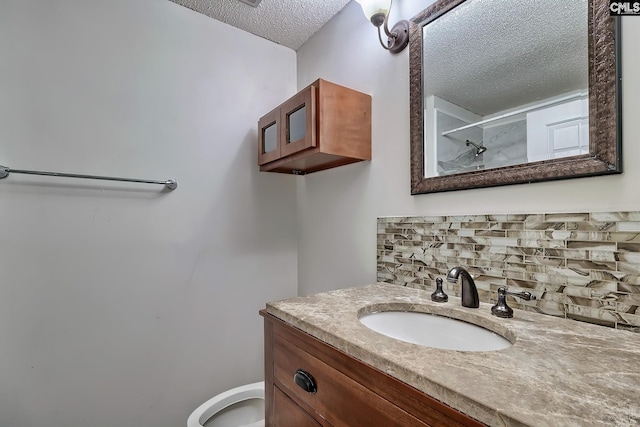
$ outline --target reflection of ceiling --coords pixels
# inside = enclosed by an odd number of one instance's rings
[[[235,27],[257,35],[296,50],[347,4],[351,0],[261,0],[256,8],[237,0],[170,0],[176,3]]]
[[[482,116],[572,91],[588,88],[587,14],[587,0],[469,0],[442,17],[424,27],[424,63],[425,95],[433,94]]]

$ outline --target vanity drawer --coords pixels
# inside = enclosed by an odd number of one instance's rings
[[[392,403],[293,344],[280,334],[274,332],[273,353],[274,383],[283,390],[316,418],[325,420],[334,426],[363,427],[379,426],[392,427],[423,427],[427,425]],[[300,369],[311,375],[318,389],[315,393],[307,392],[294,381],[294,374]]]
[[[288,397],[276,387],[274,385],[273,392],[275,406],[279,409],[274,413],[273,420],[273,425],[279,427],[286,427],[290,426],[301,427],[321,427],[321,425],[317,422],[307,413],[297,405]]]

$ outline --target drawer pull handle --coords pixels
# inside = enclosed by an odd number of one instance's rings
[[[307,392],[313,394],[317,392],[317,387],[314,379],[312,375],[302,369],[298,369],[294,376],[294,380],[297,385]]]

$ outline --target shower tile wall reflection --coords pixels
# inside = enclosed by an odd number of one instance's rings
[[[511,307],[640,332],[640,212],[600,212],[596,213],[569,213],[410,217],[378,218],[377,266],[377,281],[418,288],[433,290],[436,277],[444,277],[449,268],[459,265],[466,267],[475,278],[481,301],[495,303],[497,287],[507,286],[512,290],[527,289],[536,296],[537,300],[529,302],[508,298]],[[460,286],[445,282],[445,292],[459,296]]]
[[[444,175],[465,172],[484,168],[484,163],[483,154],[477,154],[476,148],[465,143],[468,140],[475,141],[479,144],[482,144],[483,136],[482,129],[478,127],[473,127],[456,133],[455,137],[442,136],[441,133],[464,126],[469,124],[469,123],[438,110],[436,122],[437,124],[436,136],[437,146],[436,150],[437,154],[437,167],[438,175]]]
[[[475,126],[443,136],[442,133],[468,125],[469,123],[438,110],[437,115],[437,130],[436,134],[437,146],[437,169],[438,175],[443,175],[467,172],[480,169],[486,169],[527,163],[527,122],[525,118],[509,119],[483,126]]]
[[[483,130],[483,139],[484,145],[488,148],[484,155],[484,160],[485,168],[490,168],[527,163],[527,124],[526,120],[520,120],[492,127],[485,127]]]

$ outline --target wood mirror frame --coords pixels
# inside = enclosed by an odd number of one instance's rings
[[[411,149],[411,195],[418,194],[525,183],[618,173],[622,173],[621,146],[621,121],[620,18],[610,16],[608,0],[589,0],[588,6],[589,104],[589,154],[575,156],[435,177],[425,177],[425,160],[423,76],[422,68],[423,60],[423,27],[467,0],[438,0],[410,20],[410,127]]]

